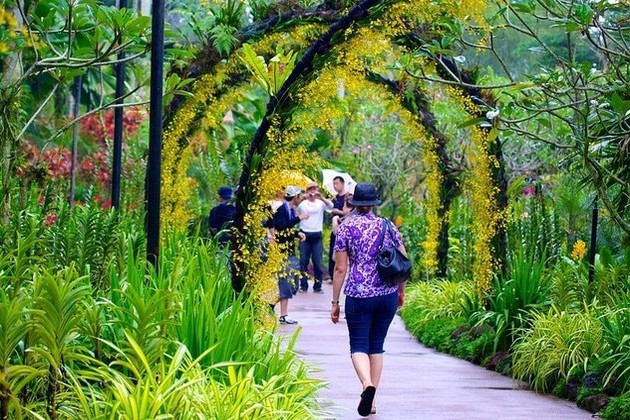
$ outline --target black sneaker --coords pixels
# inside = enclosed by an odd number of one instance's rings
[[[293,319],[288,316],[282,316],[279,318],[279,322],[282,324],[296,324],[299,322]]]

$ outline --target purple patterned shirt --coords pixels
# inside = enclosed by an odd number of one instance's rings
[[[363,215],[358,214],[342,223],[337,231],[334,251],[344,251],[348,253],[350,271],[344,291],[347,296],[361,298],[389,295],[397,291],[397,286],[386,286],[381,282],[376,269],[377,262],[376,257],[381,248],[378,239],[383,226],[383,220],[371,212]],[[396,238],[391,238],[387,231],[384,236],[384,247],[392,246],[399,247],[402,243],[402,239],[396,227],[391,224]]]

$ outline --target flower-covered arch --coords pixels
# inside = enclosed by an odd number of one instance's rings
[[[388,72],[383,64],[400,54],[394,47],[399,39],[417,28],[420,22],[429,21],[432,13],[449,13],[464,19],[471,9],[483,14],[483,1],[431,3],[427,2],[365,0],[360,3],[326,29],[324,25],[311,23],[276,32],[267,33],[252,45],[258,55],[271,56],[279,45],[283,50],[302,49],[311,44],[279,90],[270,98],[265,116],[254,136],[245,162],[237,193],[236,239],[232,249],[233,285],[236,290],[256,290],[263,299],[274,289],[272,280],[280,265],[280,252],[271,247],[264,262],[259,255],[264,235],[261,221],[268,217],[266,202],[272,190],[283,184],[282,175],[292,168],[286,156],[294,156],[299,168],[305,163],[297,157],[303,156],[304,150],[295,148],[299,135],[315,127],[324,127],[340,110],[329,105],[336,94],[338,80],[344,80],[344,88],[351,92],[379,85],[384,105],[392,110],[409,129],[409,139],[423,143],[423,160],[427,175],[425,180],[428,235],[423,245],[426,268],[437,271],[439,242],[448,239],[444,187],[453,188],[453,177],[444,148],[447,139],[436,129],[432,115],[426,106],[426,99],[417,88],[411,101],[402,84],[396,92],[396,81],[382,76]],[[184,102],[175,113],[165,133],[164,193],[166,212],[173,214],[169,225],[177,229],[189,217],[183,204],[191,187],[185,175],[187,157],[190,152],[186,139],[193,127],[204,124],[208,127],[219,123],[228,106],[236,101],[240,90],[251,85],[244,66],[232,56],[227,60],[214,63],[194,85],[192,98]],[[295,107],[318,107],[317,119],[301,120],[299,128],[289,117]],[[445,264],[445,252],[442,248],[441,264]],[[482,246],[490,247],[486,241]]]

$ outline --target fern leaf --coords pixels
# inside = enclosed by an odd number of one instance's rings
[[[232,50],[233,46],[239,41],[234,35],[236,31],[235,27],[223,24],[219,24],[211,29],[210,31],[214,46],[220,54],[228,56]]]

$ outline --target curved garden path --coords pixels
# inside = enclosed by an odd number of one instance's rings
[[[588,419],[594,417],[589,413],[576,407],[575,403],[528,391],[522,383],[470,363],[438,352],[423,346],[405,330],[402,320],[396,316],[386,341],[385,366],[382,380],[376,399],[378,414],[368,417],[373,420],[442,419],[490,420],[533,419],[537,420]],[[297,352],[315,368],[320,369],[315,375],[326,380],[329,385],[322,393],[322,403],[330,412],[324,419],[361,419],[356,410],[360,392],[360,386],[350,362],[346,324],[343,320],[337,325],[331,324],[329,312],[332,289],[331,284],[324,284],[325,294],[299,293],[289,302],[289,315],[299,321],[298,325],[282,325],[279,330],[286,335],[298,328],[302,329],[297,344]]]

